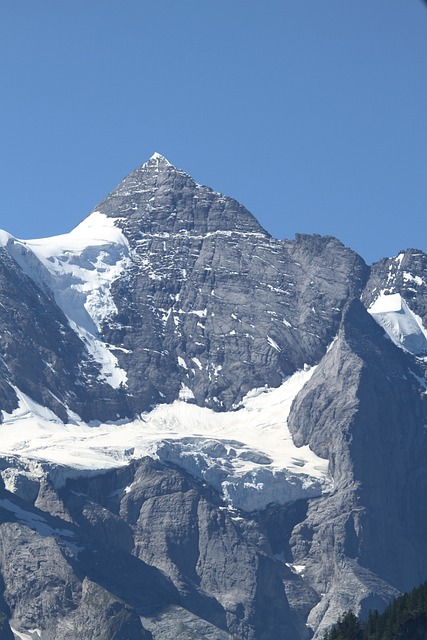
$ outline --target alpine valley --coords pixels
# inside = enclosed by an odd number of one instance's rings
[[[295,240],[274,240],[240,203],[200,185],[157,153],[125,179],[69,234],[39,240],[20,240],[0,231],[0,640],[306,640],[319,637],[348,609],[363,617],[372,609],[382,610],[394,597],[427,579],[427,254],[411,248],[368,267],[360,256],[331,236],[297,235]]]

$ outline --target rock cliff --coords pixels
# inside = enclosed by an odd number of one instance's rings
[[[398,593],[416,585],[427,578],[427,521],[422,499],[427,489],[427,255],[413,248],[368,267],[358,255],[334,238],[300,234],[293,240],[274,240],[242,205],[197,183],[156,153],[150,160],[123,180],[74,231],[55,238],[23,241],[0,233],[0,416],[0,631],[2,639],[158,640],[200,638],[220,640],[306,640],[316,638],[348,608],[362,614],[385,605]]]

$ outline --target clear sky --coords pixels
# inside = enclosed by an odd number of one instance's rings
[[[1,126],[0,153],[0,227],[23,239],[68,232],[128,173],[158,151],[198,181],[241,201],[273,236],[292,238],[296,232],[335,235],[370,262],[410,246],[427,250],[427,3],[417,0],[158,0],[2,0],[0,8]]]

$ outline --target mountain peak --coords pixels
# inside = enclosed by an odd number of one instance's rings
[[[162,164],[166,166],[173,166],[163,155],[157,152],[154,152],[147,162],[142,166],[144,166],[150,164],[158,164],[156,165]]]
[[[268,236],[251,213],[236,201],[195,182],[191,176],[172,165],[161,153],[155,152],[146,162],[132,172],[97,206],[95,210],[109,217],[120,218],[122,222],[122,227],[127,229],[127,235],[138,237],[142,233],[182,233],[186,232],[201,235],[208,233],[231,231],[260,234],[264,236]]]

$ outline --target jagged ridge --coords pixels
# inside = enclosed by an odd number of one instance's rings
[[[3,447],[23,424],[38,424],[38,452],[30,454],[26,441],[16,442],[0,462],[6,485],[0,503],[0,565],[4,581],[1,605],[14,628],[27,634],[38,625],[42,639],[86,637],[166,638],[172,619],[179,620],[185,639],[190,633],[225,640],[231,632],[244,640],[276,639],[277,633],[304,640],[315,630],[315,638],[347,608],[362,612],[381,607],[400,590],[409,588],[427,576],[426,523],[420,499],[427,488],[425,457],[427,451],[426,362],[422,353],[427,316],[427,255],[412,249],[368,268],[360,257],[332,237],[300,235],[294,241],[273,239],[239,203],[198,184],[157,153],[146,163],[129,176],[72,233],[53,239],[21,241],[1,233],[0,316],[3,338],[0,397],[3,420]],[[261,437],[257,445],[238,441],[210,425],[226,424],[211,416],[239,408],[246,393],[267,385],[264,400],[281,398],[291,375],[306,369],[305,385],[276,407],[286,415],[296,445],[308,447],[328,463],[333,482],[313,492],[313,473],[300,449],[281,477]],[[177,401],[166,417],[168,437],[150,451],[164,462],[128,462],[141,456],[132,437],[132,429],[148,429],[152,406]],[[42,439],[66,437],[68,429],[97,444],[66,468],[49,461],[49,448]],[[241,415],[249,408],[247,435],[271,426],[262,393],[245,399]],[[232,503],[235,471],[247,496],[253,491],[273,499]],[[115,570],[117,552],[141,598],[137,599]],[[114,469],[98,477],[100,466],[83,457],[97,449]],[[115,421],[128,417],[127,426],[107,425],[95,431],[81,420]],[[281,489],[293,476],[305,487],[292,498]],[[18,539],[22,551],[17,578],[10,571]],[[401,297],[400,308],[380,307],[387,294]],[[119,448],[105,440],[108,429],[126,439]],[[191,414],[197,416],[190,439],[181,431]],[[32,565],[27,558],[48,558],[51,554],[55,563]],[[111,616],[100,615],[93,602],[104,602]],[[53,584],[58,585],[41,600],[34,596]],[[150,600],[151,585],[156,584],[156,597]],[[30,570],[34,579],[30,585],[25,578]],[[255,503],[260,512],[247,514]],[[235,414],[226,413],[227,426]]]

